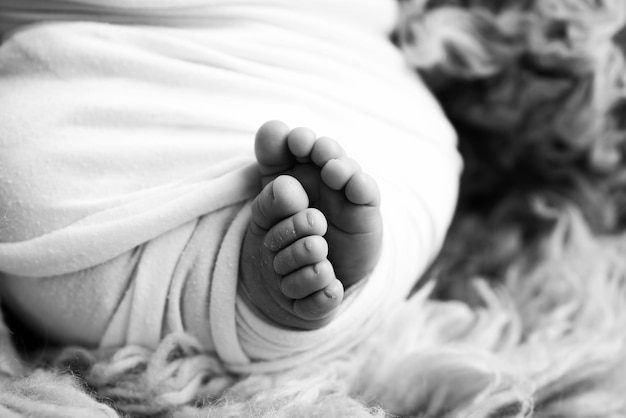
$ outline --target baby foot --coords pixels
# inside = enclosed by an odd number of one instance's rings
[[[348,157],[336,141],[326,137],[318,138],[310,129],[298,128],[291,130],[283,123],[272,121],[263,125],[257,133],[255,151],[261,172],[264,188],[253,204],[253,217],[242,250],[242,284],[250,302],[273,320],[284,325],[308,329],[318,328],[330,322],[341,302],[344,288],[354,284],[371,272],[377,262],[382,240],[382,223],[379,209],[380,195],[376,183],[362,171],[356,162]]]
[[[343,286],[336,278],[332,267],[327,258],[328,246],[323,236],[327,229],[326,219],[319,210],[309,207],[309,199],[302,185],[293,177],[284,175],[278,177],[266,185],[252,203],[252,217],[243,243],[240,265],[240,280],[242,295],[249,305],[256,308],[272,321],[285,326],[304,329],[316,329],[330,322],[343,297]]]
[[[329,246],[329,258],[339,280],[347,287],[364,278],[376,265],[382,241],[382,221],[379,208],[380,196],[378,186],[372,178],[363,172],[357,163],[352,159],[347,157],[345,152],[335,140],[327,137],[317,138],[314,132],[306,128],[297,128],[290,130],[283,122],[271,121],[263,125],[257,133],[255,151],[264,184],[272,180],[282,173],[290,174],[301,182],[307,193],[311,206],[321,210],[328,223],[328,230],[325,236]]]

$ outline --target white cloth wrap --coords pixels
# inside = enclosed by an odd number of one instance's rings
[[[5,273],[5,283],[45,283],[47,299],[35,296],[32,284],[25,296],[15,296],[7,285],[2,296],[18,305],[36,305],[44,313],[33,319],[53,328],[54,316],[71,318],[94,311],[103,318],[101,345],[141,344],[154,347],[165,332],[186,330],[197,335],[236,371],[275,370],[337,353],[358,343],[404,297],[439,248],[453,212],[460,167],[453,132],[436,103],[387,39],[397,12],[393,1],[383,0],[250,0],[233,2],[213,0],[88,0],[62,1],[0,0],[0,27],[6,39],[0,50],[0,212],[5,216],[0,232],[0,270]],[[350,155],[378,180],[383,197],[384,241],[382,258],[370,277],[349,291],[336,321],[316,331],[285,330],[259,319],[237,296],[237,270],[240,246],[249,216],[249,201],[260,189],[252,152],[254,132],[267,119],[280,119],[292,126],[307,126],[339,140]],[[80,294],[54,289],[61,276],[67,284],[94,283],[94,289]],[[118,280],[128,285],[101,285]]]

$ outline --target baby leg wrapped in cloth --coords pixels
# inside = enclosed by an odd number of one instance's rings
[[[110,346],[133,344],[155,346],[166,333],[184,330],[196,336],[234,371],[277,370],[348,349],[373,330],[398,301],[404,298],[439,248],[454,208],[460,164],[452,131],[435,102],[387,39],[397,13],[395,2],[344,0],[251,0],[234,4],[212,0],[56,1],[0,0],[0,27],[4,31],[0,54],[0,201],[7,225],[0,230],[0,265],[3,302],[35,330],[63,343]]]

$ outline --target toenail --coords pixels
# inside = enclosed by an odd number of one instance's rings
[[[323,291],[326,296],[332,299],[336,299],[337,297],[336,295],[331,292],[327,289],[323,289],[325,290]]]
[[[315,221],[314,217],[312,213],[307,213],[306,217],[307,219],[308,225],[311,227],[313,227],[315,223]]]
[[[312,267],[313,271],[315,275],[319,275],[319,268],[318,264],[314,264]]]
[[[306,251],[310,252],[312,248],[312,244],[308,240],[304,242],[304,247]]]

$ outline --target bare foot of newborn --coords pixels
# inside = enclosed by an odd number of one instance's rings
[[[379,209],[380,195],[376,183],[362,171],[356,162],[348,157],[336,141],[326,137],[317,138],[310,129],[298,128],[291,130],[281,122],[271,121],[261,126],[256,137],[255,150],[263,181],[264,188],[252,203],[252,218],[244,240],[240,262],[241,282],[244,298],[272,321],[285,326],[303,329],[318,329],[331,321],[342,301],[344,288],[356,283],[372,271],[378,259],[382,240],[382,223]]]

